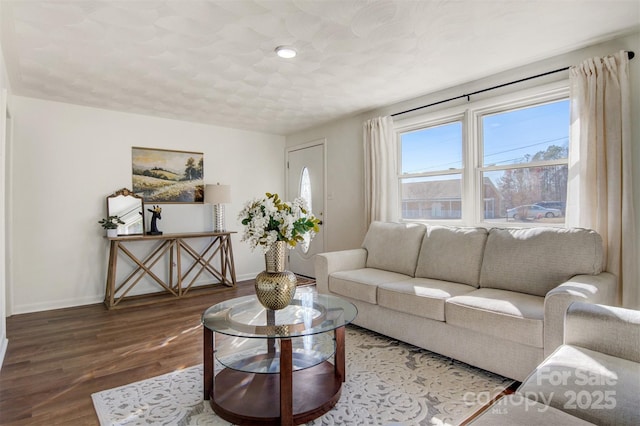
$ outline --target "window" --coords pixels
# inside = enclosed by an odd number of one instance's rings
[[[311,212],[313,207],[312,203],[311,188],[311,182],[309,172],[307,167],[304,167],[301,173],[299,192],[299,196],[306,201],[308,211]],[[303,244],[301,244],[301,249],[305,254],[309,251],[309,247],[311,240],[310,234],[306,232],[303,236]]]
[[[463,126],[461,119],[451,122],[427,127],[401,134],[402,160],[401,194],[402,206],[402,218],[409,219],[439,220],[446,219],[461,219],[462,174],[463,160],[462,154],[463,148],[462,130]]]
[[[396,122],[395,126],[400,144],[399,190],[401,195],[401,217],[406,220],[422,220],[431,222],[473,225],[510,222],[519,225],[532,225],[563,224],[567,189],[569,134],[569,105],[567,89],[563,87],[521,95],[515,94],[497,99],[471,103],[459,108]]]
[[[562,100],[518,109],[479,116],[482,142],[482,163],[480,169],[483,186],[483,196],[485,203],[483,219],[489,221],[509,221],[553,223],[564,223],[564,216],[567,192],[569,127],[569,100]]]

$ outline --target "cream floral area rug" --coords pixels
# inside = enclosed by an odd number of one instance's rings
[[[495,396],[511,385],[514,381],[355,326],[348,326],[346,338],[347,377],[339,402],[330,412],[308,424],[314,426],[329,425],[457,425],[472,415]],[[93,394],[92,398],[101,425],[161,425],[184,426],[190,425],[217,426],[230,424],[215,415],[208,402],[202,399],[202,365],[200,365],[146,380]],[[215,370],[220,372],[221,366],[216,363]]]

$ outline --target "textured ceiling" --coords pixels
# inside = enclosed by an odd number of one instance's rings
[[[411,98],[579,48],[638,27],[640,20],[640,1],[606,0],[595,1],[445,0],[408,1],[296,0],[249,1],[245,0],[202,1],[190,0],[157,1],[149,0],[107,1],[1,0],[2,45],[13,93],[58,101],[265,132],[286,134],[341,117]],[[293,60],[280,59],[272,53],[277,45],[294,45],[300,54]]]

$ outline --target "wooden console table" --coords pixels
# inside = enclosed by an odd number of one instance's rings
[[[200,232],[175,234],[121,236],[109,238],[110,246],[105,296],[104,303],[110,309],[133,304],[137,305],[155,302],[163,296],[175,297],[179,298],[195,294],[205,289],[214,290],[226,287],[235,287],[236,283],[235,269],[230,235],[236,232]],[[149,277],[151,282],[160,286],[161,291],[142,295],[128,295],[131,291],[145,276]],[[133,271],[117,284],[117,265],[120,257],[133,261]],[[143,256],[137,256],[127,247],[127,243],[145,241],[150,242],[150,250]],[[159,277],[152,269],[159,261],[168,256],[168,265],[166,278]],[[194,284],[205,272],[219,281],[211,284],[194,286]],[[190,239],[204,239],[210,239],[201,251],[196,250],[186,241]],[[211,262],[219,257],[219,263]]]

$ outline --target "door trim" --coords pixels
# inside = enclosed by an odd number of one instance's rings
[[[288,147],[285,148],[285,162],[284,166],[285,174],[285,194],[289,194],[289,184],[288,171],[289,157],[290,153],[296,151],[317,146],[322,146],[323,156],[323,192],[322,196],[324,209],[322,219],[322,224],[320,227],[320,232],[322,233],[323,243],[322,252],[326,251],[326,247],[328,246],[327,233],[325,229],[329,218],[329,207],[327,203],[327,143],[326,138],[318,138],[305,143]]]

